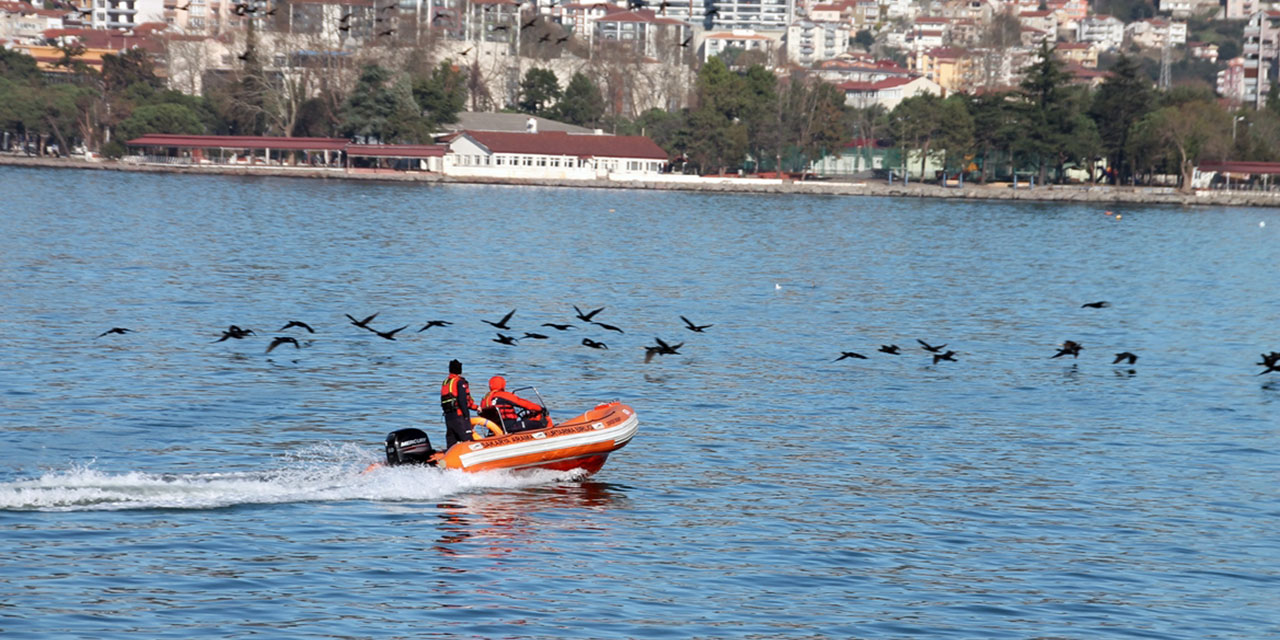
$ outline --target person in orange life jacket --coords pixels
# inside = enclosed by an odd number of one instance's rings
[[[468,441],[473,440],[470,411],[477,408],[470,394],[467,380],[461,376],[463,363],[455,359],[449,362],[449,375],[441,385],[441,404],[446,425],[446,446],[450,447],[458,441]]]
[[[551,427],[551,422],[545,408],[533,402],[523,399],[512,393],[505,390],[505,379],[500,376],[493,376],[489,382],[489,391],[481,401],[481,415],[493,420],[495,412],[499,420],[494,420],[508,432],[513,432]],[[528,413],[522,418],[516,408],[525,409]]]

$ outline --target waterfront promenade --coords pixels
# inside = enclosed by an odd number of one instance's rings
[[[49,168],[249,176],[295,177],[299,178],[415,182],[457,184],[467,183],[590,188],[610,188],[777,194],[940,198],[1034,201],[1095,202],[1100,205],[1121,204],[1149,204],[1280,207],[1280,192],[1211,190],[1182,193],[1171,187],[1115,187],[1103,185],[1050,185],[1031,188],[1021,184],[1016,190],[1006,183],[982,185],[944,186],[933,184],[889,184],[881,180],[821,180],[801,181],[774,179],[700,177],[680,175],[665,175],[660,179],[606,179],[590,180],[500,179],[446,176],[437,173],[382,170],[272,166],[237,167],[211,166],[142,165],[118,161],[89,161],[73,158],[58,158],[0,154],[0,165]]]

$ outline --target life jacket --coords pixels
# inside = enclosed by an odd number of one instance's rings
[[[465,415],[464,411],[468,408],[464,399],[459,397],[459,381],[463,380],[463,387],[462,392],[467,393],[465,380],[458,375],[454,374],[450,374],[441,385],[441,403],[442,411],[446,414]]]
[[[481,403],[482,408],[492,407],[496,409],[504,424],[511,424],[519,421],[519,416],[516,410],[518,406],[508,397],[506,391],[491,391],[484,396]]]

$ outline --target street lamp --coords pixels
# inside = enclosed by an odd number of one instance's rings
[[[1236,139],[1236,135],[1237,123],[1246,119],[1245,116],[1237,116],[1233,118],[1232,129],[1232,137],[1233,143]]]

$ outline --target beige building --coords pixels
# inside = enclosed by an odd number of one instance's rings
[[[1055,45],[1054,52],[1059,59],[1068,64],[1090,69],[1096,69],[1098,65],[1098,49],[1094,44],[1085,42],[1076,43],[1060,42]]]
[[[914,71],[937,84],[940,88],[943,96],[958,92],[968,92],[968,84],[970,62],[969,51],[960,48],[940,47],[921,52],[913,56]]]

